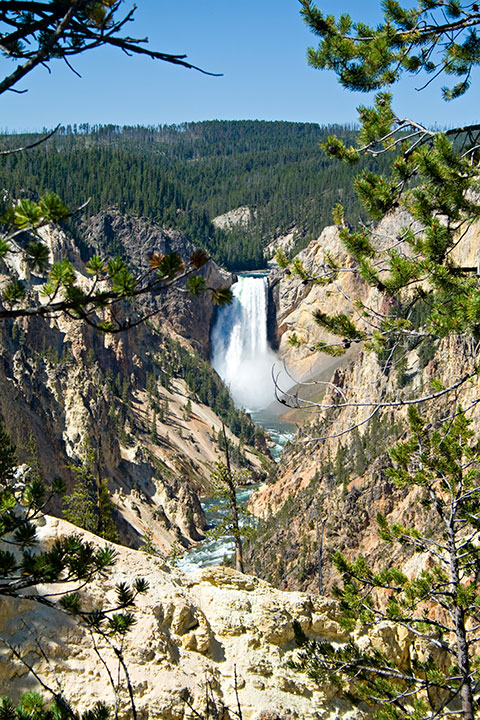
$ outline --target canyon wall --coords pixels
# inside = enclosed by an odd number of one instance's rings
[[[196,352],[208,355],[210,329],[214,308],[208,293],[196,299],[180,288],[145,298],[144,310],[156,313],[149,322],[116,335],[105,335],[65,315],[43,318],[33,317],[0,323],[0,382],[0,418],[18,446],[20,461],[31,462],[37,458],[47,480],[58,474],[65,479],[70,494],[76,477],[71,465],[84,465],[88,454],[95,456],[90,468],[98,481],[106,479],[114,507],[115,522],[123,542],[139,548],[148,530],[157,549],[167,554],[173,542],[186,547],[202,537],[206,519],[197,496],[208,491],[211,464],[221,456],[217,440],[223,421],[195,395],[173,365],[180,365],[179,346],[192,357],[198,374],[204,362]],[[107,246],[125,253],[136,271],[144,270],[152,253],[178,252],[187,257],[192,248],[179,233],[167,231],[144,220],[111,212],[92,217],[81,244],[61,229],[43,228],[39,231],[50,250],[51,261],[69,257],[81,282],[85,275],[84,257]],[[228,285],[231,277],[210,261],[202,270],[209,288]],[[37,298],[41,282],[24,267],[16,267],[15,259],[8,270],[26,282],[31,300]],[[245,452],[252,470],[261,468],[259,458],[247,448]],[[60,514],[62,505],[58,502],[50,509]],[[239,440],[226,430],[232,442],[239,446]],[[0,281],[7,282],[6,267]]]
[[[357,298],[374,311],[385,312],[389,303],[377,290],[369,288],[351,272],[351,262],[340,247],[337,228],[328,228],[300,256],[306,271],[316,273],[324,265],[326,255],[332,253],[345,270],[336,281],[324,286],[307,283],[293,273],[276,271],[271,282],[276,301],[279,349],[293,376],[304,380],[286,395],[286,416],[300,426],[297,435],[284,451],[276,482],[265,486],[252,497],[250,508],[260,519],[258,538],[248,552],[248,568],[282,588],[318,591],[319,564],[318,541],[323,540],[323,589],[329,590],[339,579],[331,561],[332,552],[339,550],[352,558],[364,552],[378,568],[384,564],[387,549],[378,536],[376,518],[379,511],[389,522],[416,523],[427,529],[432,520],[415,502],[415,491],[399,490],[387,479],[385,471],[391,464],[387,450],[408,434],[407,403],[410,399],[435,395],[432,380],[448,388],[473,373],[455,392],[419,404],[420,412],[433,423],[437,417],[449,418],[458,404],[468,408],[474,431],[480,433],[480,413],[477,402],[476,361],[476,344],[473,338],[453,335],[441,340],[429,340],[413,349],[406,345],[400,362],[390,366],[384,356],[354,344],[342,358],[323,356],[312,349],[316,341],[339,342],[315,323],[312,314],[317,307],[327,313],[345,312],[362,327],[366,321],[351,301]],[[463,266],[474,265],[480,244],[480,229],[478,224],[471,227],[455,248],[455,260]],[[393,214],[378,224],[374,237],[380,250],[397,235],[409,216]],[[309,340],[298,349],[288,344],[289,332]],[[407,562],[408,558],[399,547],[389,559]]]

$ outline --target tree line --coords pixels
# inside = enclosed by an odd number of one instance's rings
[[[231,270],[248,270],[264,266],[263,249],[273,238],[291,231],[295,231],[295,250],[300,249],[332,222],[331,209],[340,200],[350,207],[352,223],[366,217],[353,186],[354,174],[350,168],[329,158],[319,150],[319,145],[335,129],[346,142],[355,142],[356,131],[348,126],[323,128],[315,124],[254,121],[210,121],[155,128],[81,125],[59,129],[54,136],[29,152],[3,156],[0,163],[0,187],[7,188],[12,198],[30,195],[36,197],[48,191],[55,191],[69,207],[78,207],[89,197],[87,215],[115,205],[124,213],[134,213],[183,232],[196,245],[201,245],[221,264]],[[214,227],[212,218],[242,206],[251,208],[251,220],[248,225],[229,229]],[[5,147],[34,142],[37,135],[7,135],[0,138]],[[383,159],[366,158],[364,164],[369,170],[383,164]]]

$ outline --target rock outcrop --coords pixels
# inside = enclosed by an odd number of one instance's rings
[[[361,312],[352,301],[357,300],[374,309],[386,310],[388,306],[384,297],[377,290],[366,285],[357,272],[353,272],[354,262],[343,247],[337,226],[325,227],[319,238],[311,242],[297,257],[308,275],[315,277],[327,274],[329,257],[333,257],[341,268],[338,278],[327,285],[311,283],[304,280],[293,272],[273,270],[269,278],[277,319],[277,333],[279,353],[297,379],[312,378],[325,371],[331,375],[336,367],[345,365],[344,358],[338,359],[323,356],[314,349],[315,342],[338,343],[339,339],[317,324],[312,314],[317,308],[328,314],[347,313],[361,329],[366,324]],[[404,211],[389,214],[379,223],[371,240],[380,253],[388,247],[389,238],[395,237],[411,219]],[[289,345],[289,338],[294,331],[302,343],[299,348]]]
[[[216,227],[227,231],[238,227],[247,226],[251,223],[253,216],[252,210],[247,206],[243,206],[227,212],[212,219],[212,224]]]
[[[19,448],[20,461],[32,462],[36,455],[47,480],[58,474],[65,479],[69,493],[76,479],[70,465],[84,462],[87,450],[94,454],[93,475],[107,482],[114,506],[116,524],[122,540],[135,548],[143,544],[148,529],[157,548],[166,553],[173,542],[186,547],[201,539],[206,522],[197,494],[208,492],[211,466],[220,455],[217,438],[223,423],[210,408],[200,402],[173,365],[176,356],[170,345],[177,342],[191,355],[196,349],[207,354],[213,305],[207,295],[197,300],[178,289],[163,296],[145,297],[145,310],[157,312],[148,323],[116,335],[102,335],[86,325],[63,315],[49,318],[34,317],[2,322],[0,326],[0,418]],[[92,253],[108,245],[125,252],[136,270],[144,270],[152,253],[176,252],[187,257],[192,249],[179,233],[169,232],[146,221],[112,212],[92,217],[86,239]],[[87,282],[83,259],[73,238],[62,230],[46,227],[39,230],[50,250],[50,261],[70,258],[81,282]],[[30,275],[28,268],[15,265],[15,254],[9,269],[27,282],[31,299],[37,298],[42,279]],[[228,275],[210,261],[203,269],[208,288],[230,283]],[[246,450],[254,469],[260,467],[258,456]],[[195,355],[198,374],[203,359]],[[50,510],[61,513],[59,503]],[[230,435],[236,446],[240,441]]]
[[[317,242],[311,244],[300,256],[309,273],[318,270],[328,250],[338,258],[347,271],[339,277],[340,291],[334,284],[310,287],[294,276],[277,277],[275,289],[280,333],[280,352],[297,375],[307,374],[315,382],[295,389],[298,396],[330,408],[327,412],[313,407],[314,415],[305,410],[289,414],[302,426],[295,440],[287,447],[279,467],[278,481],[264,487],[252,497],[250,509],[262,519],[256,545],[249,553],[249,569],[284,588],[314,590],[318,581],[318,542],[320,533],[324,533],[324,583],[328,589],[338,578],[330,560],[332,551],[339,550],[351,558],[364,552],[378,568],[384,563],[385,548],[378,536],[376,518],[380,511],[389,522],[417,523],[427,529],[430,520],[406,490],[399,490],[390,483],[384,471],[390,464],[387,450],[407,433],[407,400],[434,395],[431,383],[435,381],[447,388],[459,383],[457,390],[421,404],[421,413],[429,418],[450,416],[456,402],[468,409],[475,432],[480,432],[475,365],[476,348],[472,339],[453,335],[409,350],[406,345],[401,364],[392,367],[374,352],[358,347],[354,355],[337,361],[331,358],[310,360],[308,345],[298,351],[285,345],[289,330],[295,330],[298,335],[328,342],[332,340],[314,321],[311,314],[317,307],[328,313],[347,312],[358,321],[357,311],[348,298],[359,298],[371,308],[385,311],[384,298],[375,290],[371,290],[348,272],[348,259],[340,246],[336,228],[327,228]],[[455,258],[463,266],[473,265],[480,244],[478,226],[472,226],[455,249]],[[403,215],[384,218],[376,231],[377,244],[382,249],[408,219]],[[462,382],[471,373],[473,378]]]
[[[327,360],[312,349],[313,342],[320,340],[327,342],[335,340],[319,327],[313,317],[314,310],[319,307],[325,312],[351,311],[351,306],[335,292],[335,285],[325,287],[303,283],[301,279],[292,273],[286,274],[278,270],[270,273],[269,283],[272,290],[272,298],[276,310],[278,351],[295,377],[299,379],[309,376],[314,376],[324,368],[327,363],[333,364],[332,358]],[[336,227],[327,227],[317,241],[313,242],[303,251],[298,256],[307,272],[314,273],[324,264],[327,252],[333,255],[347,267],[351,266],[351,261],[342,247]],[[345,273],[342,283],[346,282],[345,293],[365,293],[365,286],[351,273]],[[298,337],[307,342],[299,348],[294,348],[287,343],[292,332],[296,333]]]
[[[163,254],[176,252],[186,260],[195,248],[180,232],[164,228],[146,219],[122,214],[115,209],[111,209],[92,216],[82,225],[82,235],[86,244],[91,248],[102,253],[107,248],[113,254],[119,254],[127,259],[131,267],[139,271],[145,271],[148,267],[148,259],[155,253]],[[150,311],[153,307],[158,310],[158,317],[180,336],[188,340],[207,359],[210,354],[210,329],[215,308],[211,301],[208,293],[200,297],[194,297],[172,288],[165,301],[155,297],[145,298],[145,305]],[[213,289],[220,287],[230,286],[232,282],[231,274],[223,270],[214,261],[209,261],[201,271],[205,278],[207,287]]]
[[[297,620],[309,636],[341,642],[347,638],[338,624],[338,607],[334,601],[298,593],[284,593],[253,577],[239,574],[228,568],[217,567],[189,577],[167,567],[158,558],[117,546],[117,563],[109,574],[99,582],[89,583],[83,591],[84,601],[91,607],[114,602],[116,583],[144,577],[149,581],[149,591],[138,598],[135,614],[137,622],[125,639],[123,652],[134,693],[136,707],[141,719],[182,720],[189,713],[186,700],[199,712],[203,712],[207,685],[218,702],[237,710],[237,692],[244,720],[272,717],[311,720],[318,718],[363,718],[362,712],[340,696],[337,689],[327,681],[319,686],[304,675],[287,667],[287,660],[295,656],[293,620]],[[15,698],[28,689],[41,689],[38,682],[17,656],[24,658],[46,684],[62,691],[74,708],[81,710],[99,699],[113,705],[114,698],[108,677],[87,630],[69,616],[33,601],[3,598],[0,607],[0,637],[6,641],[0,648],[0,694],[7,693]],[[38,534],[44,547],[56,539],[77,529],[61,520],[47,517]],[[116,678],[117,668],[114,655],[102,639],[96,638],[99,652]],[[119,701],[120,718],[131,717],[126,687],[122,680]],[[82,532],[84,538],[98,543],[98,538]]]

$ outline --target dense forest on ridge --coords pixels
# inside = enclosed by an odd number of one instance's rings
[[[321,127],[315,124],[255,121],[208,121],[169,126],[148,127],[92,126],[87,125],[60,127],[54,136],[29,152],[4,156],[0,165],[0,187],[8,188],[13,197],[53,190],[71,207],[79,206],[90,198],[87,211],[90,215],[115,204],[124,213],[134,213],[183,232],[194,244],[204,246],[217,261],[232,270],[252,269],[264,266],[263,249],[272,239],[294,230],[297,252],[330,223],[332,209],[340,200],[349,210],[349,219],[354,222],[362,218],[362,208],[353,186],[354,171],[348,166],[326,156],[318,145],[334,132],[348,143],[355,142],[356,130],[346,127]],[[212,218],[242,206],[251,208],[252,219],[249,225],[226,230],[214,227]],[[32,143],[37,137],[30,135],[4,135],[1,139],[4,148]],[[359,165],[379,171],[383,159],[366,158]]]

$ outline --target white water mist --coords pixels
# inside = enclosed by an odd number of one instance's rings
[[[229,388],[236,405],[252,411],[267,407],[274,399],[274,384],[272,378],[272,366],[278,362],[278,358],[268,345],[267,332],[268,289],[267,278],[255,276],[239,276],[238,282],[232,286],[233,300],[231,305],[221,309],[211,335],[212,353],[212,364]]]

